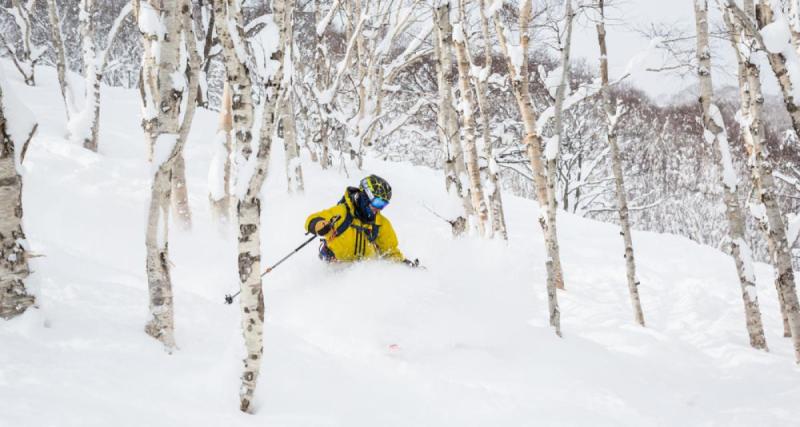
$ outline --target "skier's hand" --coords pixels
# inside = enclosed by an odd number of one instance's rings
[[[319,236],[324,236],[328,234],[332,231],[332,226],[331,222],[325,220],[321,220],[314,224],[314,233]]]

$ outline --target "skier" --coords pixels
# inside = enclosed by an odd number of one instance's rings
[[[382,214],[382,210],[388,205],[392,195],[391,185],[384,179],[375,175],[369,175],[360,181],[359,187],[348,187],[340,201],[333,207],[310,215],[305,224],[306,230],[323,238],[319,253],[320,259],[327,261],[352,261],[381,258],[405,263],[416,268],[420,261],[405,259],[398,247],[398,240],[390,221]]]

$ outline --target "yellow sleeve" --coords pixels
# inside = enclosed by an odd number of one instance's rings
[[[334,216],[339,216],[342,221],[346,215],[346,208],[342,205],[338,204],[330,208],[311,214],[307,219],[305,223],[305,228],[306,232],[313,232],[313,225],[317,222],[322,220],[330,221]]]
[[[405,259],[398,247],[398,238],[390,222],[384,217],[379,229],[378,235],[375,242],[378,248],[378,250],[381,256],[395,261],[402,261]]]

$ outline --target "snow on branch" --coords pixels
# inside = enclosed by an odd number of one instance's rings
[[[324,33],[333,17],[341,2],[341,0],[336,0],[326,16],[317,24],[316,28],[316,32],[317,36],[321,36]]]
[[[337,73],[333,81],[329,87],[321,91],[319,91],[315,86],[314,92],[319,104],[324,105],[329,104],[333,99],[344,74],[347,70],[346,64],[349,63],[357,40],[368,18],[368,14],[362,13],[362,14],[348,44],[345,56],[337,65]]]
[[[131,0],[123,6],[113,23],[107,37],[107,44],[105,48],[97,58],[97,69],[101,75],[105,70],[107,63],[108,54],[118,33],[120,27],[127,17],[131,15],[133,7]]]

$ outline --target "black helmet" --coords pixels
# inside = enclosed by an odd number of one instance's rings
[[[370,175],[361,180],[359,187],[363,193],[365,193],[370,201],[376,198],[380,198],[387,202],[392,198],[392,189],[388,182],[384,179],[376,175]]]

